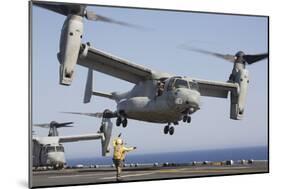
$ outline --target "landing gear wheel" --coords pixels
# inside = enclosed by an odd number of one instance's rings
[[[120,127],[119,126],[121,125],[122,121],[121,117],[118,117],[116,120],[116,126]]]
[[[172,135],[174,134],[174,127],[170,127],[169,130],[169,134]]]
[[[123,128],[127,127],[127,124],[128,122],[126,118],[122,121],[122,124]]]
[[[187,116],[187,123],[190,123],[191,121],[191,117],[189,116]]]
[[[168,134],[170,127],[169,129],[169,125],[168,125],[164,127],[164,134]]]
[[[187,116],[184,116],[183,118],[183,122],[187,122],[187,118],[188,120]]]

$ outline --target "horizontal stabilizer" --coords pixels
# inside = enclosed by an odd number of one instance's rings
[[[67,122],[59,123],[55,121],[53,121],[49,123],[35,124],[33,126],[44,128],[50,128],[54,127],[58,128],[65,127],[73,127],[73,122]]]
[[[92,94],[93,95],[107,98],[112,99],[114,100],[113,95],[111,93],[107,93],[98,91],[93,91]]]
[[[80,141],[95,140],[102,139],[104,138],[104,134],[100,133],[94,133],[92,134],[77,135],[71,136],[60,136],[59,142],[64,142],[62,143],[69,142],[76,142]]]
[[[93,117],[100,118],[115,118],[117,117],[117,113],[115,112],[113,112],[109,110],[105,110],[104,112],[89,113],[81,112],[60,112],[63,113],[70,114],[81,115]]]

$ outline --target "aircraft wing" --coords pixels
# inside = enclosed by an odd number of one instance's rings
[[[157,74],[151,70],[142,66],[136,64],[124,59],[122,59],[118,57],[97,49],[89,47],[84,47],[87,45],[82,45],[82,50],[86,50],[84,49],[87,48],[87,52],[83,56],[83,52],[77,62],[80,65],[96,71],[104,73],[135,84],[139,83],[141,81],[155,79],[157,79],[157,77],[162,77],[157,72]]]
[[[59,136],[59,142],[63,143],[68,142],[74,142],[81,141],[90,140],[94,140],[104,138],[104,134],[100,133],[96,133],[92,134],[79,135],[67,136]]]
[[[201,95],[201,96],[205,96],[223,98],[227,98],[229,92],[230,92],[236,96],[238,95],[239,89],[239,85],[234,83],[224,82],[212,81],[208,80],[192,79],[197,82],[199,86],[199,91]]]

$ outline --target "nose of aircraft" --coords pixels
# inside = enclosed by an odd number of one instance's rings
[[[181,89],[177,90],[175,94],[176,94],[176,98],[175,102],[177,105],[186,106],[194,108],[199,108],[200,102],[200,93],[198,91],[187,89]]]
[[[199,92],[192,90],[188,92],[190,93],[188,94],[187,95],[186,101],[185,103],[190,105],[192,106],[199,107],[200,100],[200,96]]]
[[[63,152],[49,152],[48,155],[48,160],[50,164],[56,164],[54,165],[59,164],[65,164],[65,157]]]

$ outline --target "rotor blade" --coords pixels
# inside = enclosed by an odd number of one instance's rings
[[[83,16],[85,16],[88,20],[105,22],[119,25],[136,29],[138,29],[143,30],[148,29],[138,25],[132,24],[125,22],[115,20],[108,17],[103,16],[96,14],[92,11],[86,11],[86,15],[85,12],[85,8],[87,7],[83,5],[73,4],[64,5],[53,3],[35,3],[33,4],[37,6],[66,16],[70,14],[77,14]]]
[[[49,128],[50,127],[50,123],[45,123],[41,124],[33,124],[33,126],[38,127],[45,128]]]
[[[63,113],[70,114],[83,115],[93,117],[102,118],[103,114],[104,113],[97,112],[99,113],[89,113],[75,112],[61,112]]]
[[[132,24],[120,21],[117,21],[108,17],[103,16],[99,15],[96,14],[96,20],[99,21],[110,23],[119,25],[129,27],[137,27],[137,26]]]
[[[63,123],[57,123],[53,124],[53,126],[58,128],[61,127],[73,127],[73,126],[69,124],[73,124],[73,122],[65,122]],[[33,126],[44,128],[50,128],[51,123],[45,123],[41,124],[34,124]]]
[[[73,127],[73,126],[69,124],[73,124],[75,122],[65,122],[63,123],[59,123],[54,126],[59,127]]]
[[[96,14],[94,14],[96,13],[92,11],[88,11],[87,9],[85,17],[89,20],[94,21],[96,21],[98,19]]]
[[[118,21],[111,18],[107,17],[97,14],[96,14],[92,11],[88,11],[87,9],[85,17],[89,20],[95,21],[99,21],[108,23],[115,24],[122,26],[128,27],[136,29],[147,29],[141,26],[125,22],[122,21]]]
[[[64,113],[70,114],[83,115],[92,117],[101,118],[113,118],[117,117],[117,113],[115,112],[114,112],[108,111],[110,112],[105,112],[101,113],[101,112],[94,113],[90,113],[74,112],[61,112]]]
[[[59,125],[55,126],[56,128],[67,127],[73,127],[73,125]]]
[[[264,54],[249,55],[244,55],[243,58],[248,64],[251,64],[257,62],[266,58],[268,58],[268,53],[262,53]]]
[[[224,59],[231,62],[234,62],[236,58],[234,55],[224,54],[217,53],[215,52],[208,51],[201,49],[195,48],[191,48],[183,46],[178,46],[182,49],[196,52],[200,53],[214,56],[220,58]]]
[[[34,6],[35,5],[42,8],[53,11],[54,12],[61,14],[66,16],[71,13],[72,14],[78,14],[82,15],[84,10],[85,10],[85,6],[80,5],[76,4],[65,4],[65,5],[54,3],[38,3],[34,2]]]

